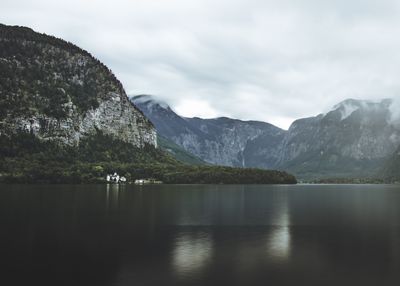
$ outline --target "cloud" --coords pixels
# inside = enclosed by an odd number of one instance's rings
[[[0,13],[3,23],[30,26],[36,30],[64,38],[88,50],[111,68],[121,80],[129,94],[154,94],[187,116],[230,116],[245,119],[264,120],[286,128],[296,118],[314,115],[327,111],[337,103],[347,98],[374,99],[399,97],[400,50],[400,14],[399,5],[396,1],[386,0],[381,1],[361,0],[346,1],[296,0],[269,1],[263,0],[168,0],[130,0],[98,1],[3,0],[0,5]]]
[[[391,123],[395,125],[400,127],[400,98],[395,98],[393,102],[390,107],[391,117]]]

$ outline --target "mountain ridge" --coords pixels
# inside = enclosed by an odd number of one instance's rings
[[[77,145],[82,138],[96,132],[100,131],[139,147],[149,144],[157,147],[156,132],[151,122],[128,99],[121,83],[107,67],[88,52],[70,43],[52,36],[35,32],[32,29],[18,26],[8,26],[0,24],[0,68],[1,72],[0,81],[0,133],[5,134],[10,134],[21,131],[32,133],[44,140],[55,140],[71,145]]]
[[[146,99],[136,105],[152,120],[156,119],[154,123],[160,134],[164,134],[162,125],[167,124],[164,115],[168,114],[169,118],[175,118],[176,121],[167,125],[176,126],[175,131],[165,135],[176,143],[189,152],[210,163],[228,165],[237,164],[235,166],[279,169],[293,172],[300,177],[309,178],[314,178],[334,176],[346,176],[355,177],[374,176],[400,144],[400,127],[393,123],[393,117],[391,113],[392,99],[383,99],[378,101],[347,99],[337,104],[327,113],[300,119],[293,122],[288,130],[283,130],[268,123],[257,121],[245,121],[223,117],[209,119],[181,117],[177,114],[164,102],[164,113],[157,113],[157,100],[146,94]],[[249,129],[248,124],[257,124],[264,127],[264,131],[245,135],[243,131],[236,131],[244,136],[240,142],[233,136],[227,136],[227,140],[223,141],[212,134],[224,131],[225,124],[232,124],[239,121],[242,125],[238,128]],[[217,156],[223,152],[228,156],[233,156],[235,160],[223,160]],[[230,144],[239,145],[230,149],[236,152],[226,152],[226,146]],[[265,126],[271,126],[273,132],[265,130]],[[148,109],[146,103],[152,105],[152,113]],[[212,144],[205,144],[208,139]],[[211,154],[204,154],[208,149]],[[185,126],[182,130],[181,122]],[[202,147],[203,153],[198,150]]]
[[[261,134],[266,134],[265,136],[273,136],[284,132],[285,131],[271,124],[253,120],[245,121],[223,117],[208,119],[181,117],[168,106],[159,106],[152,96],[147,95],[132,96],[131,99],[155,125],[158,132],[183,148],[190,153],[209,163],[213,164],[240,167],[247,167],[243,156],[248,142]]]
[[[137,179],[152,177],[167,183],[224,183],[236,184],[240,183],[261,184],[283,183],[296,184],[296,178],[286,172],[211,166],[184,152],[180,147],[160,141],[161,148],[157,148],[157,134],[153,124],[128,98],[121,84],[107,67],[87,52],[68,42],[21,27],[0,25],[0,182],[25,183],[105,183],[105,175],[116,172],[126,177],[128,182],[133,182]],[[166,147],[177,158],[188,161],[191,165],[183,163],[162,150]]]

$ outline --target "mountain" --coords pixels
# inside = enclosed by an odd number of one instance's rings
[[[87,52],[72,44],[57,38],[37,33],[28,28],[0,25],[0,182],[55,183],[72,183],[105,182],[105,174],[117,172],[127,178],[128,182],[141,178],[152,177],[170,183],[296,183],[296,178],[285,172],[210,166],[183,151],[180,147],[161,138],[158,139],[162,148],[157,148],[157,133],[153,125],[147,118],[127,97],[122,85],[108,68]],[[184,164],[162,150],[167,150],[176,157],[195,165]]]
[[[153,97],[146,95],[132,97],[133,102],[151,119],[159,133],[171,140],[189,152],[210,163],[221,165],[280,169],[289,171],[303,178],[344,177],[365,177],[375,175],[385,162],[400,144],[400,131],[399,124],[394,121],[391,114],[393,101],[388,98],[378,102],[350,99],[346,100],[334,106],[329,112],[313,117],[296,120],[290,127],[288,131],[283,130],[267,123],[254,121],[243,121],[226,118],[207,119],[195,118],[184,118],[175,113],[166,103],[157,101]]]
[[[68,145],[77,145],[82,138],[97,132],[101,132],[140,148],[147,145],[157,146],[156,131],[152,124],[128,99],[122,85],[108,68],[89,53],[70,43],[48,35],[37,33],[30,29],[23,27],[0,25],[0,134],[12,134],[22,131],[30,133],[41,139],[58,141]]]
[[[166,151],[167,152],[173,156],[173,157],[181,162],[191,165],[207,165],[207,163],[190,153],[185,150],[180,146],[176,144],[170,140],[162,136],[158,135],[157,138],[159,148]]]
[[[400,145],[399,147],[390,157],[384,166],[382,170],[381,175],[386,181],[391,182],[400,182]]]
[[[289,170],[303,177],[344,176],[370,176],[376,173],[388,156],[392,154],[400,143],[400,129],[392,122],[391,111],[392,100],[388,99],[377,102],[350,99],[337,104],[330,112],[313,117],[297,120],[291,125],[283,143],[279,165],[282,169]]]
[[[183,148],[188,152],[211,164],[241,167],[254,167],[273,168],[279,158],[279,147],[286,131],[267,123],[256,121],[243,121],[224,117],[212,119],[190,118],[181,117],[177,114],[164,102],[158,101],[149,95],[140,95],[130,98],[134,103],[154,124],[159,134],[172,141]],[[263,160],[259,160],[255,152],[249,151],[257,148],[257,142],[252,142],[257,138],[262,138],[267,142],[275,142],[278,144],[263,145]]]

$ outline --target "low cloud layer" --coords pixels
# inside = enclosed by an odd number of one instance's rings
[[[396,98],[393,102],[394,103],[390,106],[391,116],[392,123],[396,126],[399,126],[400,128],[400,98]]]
[[[201,116],[205,117],[226,116],[267,121],[285,128],[296,118],[314,115],[328,110],[338,102],[347,98],[369,99],[394,98],[399,97],[400,52],[400,7],[397,1],[385,0],[381,1],[363,0],[344,1],[296,0],[269,1],[263,0],[136,0],[92,1],[72,0],[63,2],[48,0],[2,0],[0,4],[1,23],[28,26],[38,31],[55,35],[75,43],[95,55],[112,69],[121,80],[129,94],[153,94],[167,102],[177,111],[186,116]]]

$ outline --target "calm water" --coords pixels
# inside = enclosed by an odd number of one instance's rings
[[[0,185],[0,285],[96,285],[352,285],[400,285],[400,186],[303,185],[295,186],[167,186],[148,186],[64,185],[33,186]]]

